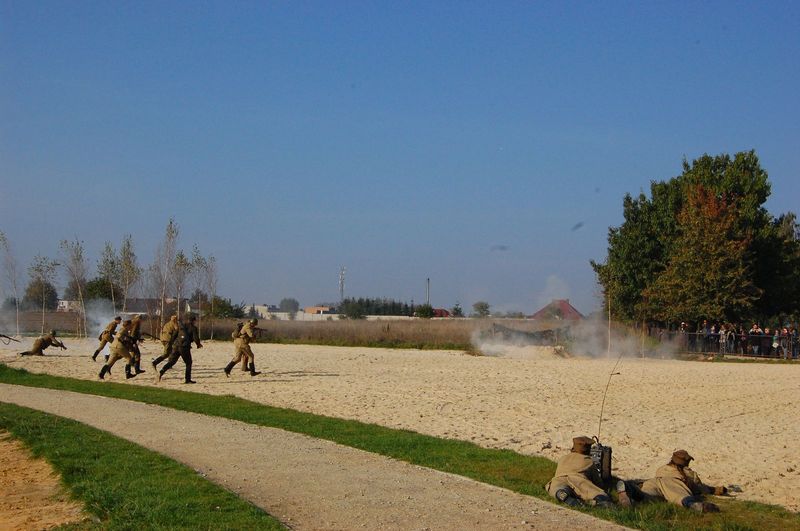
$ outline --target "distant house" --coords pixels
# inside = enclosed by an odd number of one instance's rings
[[[329,306],[312,306],[310,307],[306,307],[303,309],[304,313],[309,314],[330,314],[334,313],[334,309]]]
[[[576,309],[571,305],[568,299],[554,299],[547,305],[529,317],[530,319],[539,320],[549,319],[562,320],[580,320],[585,317]]]
[[[79,301],[69,300],[58,300],[56,311],[61,312],[79,312],[81,307]]]

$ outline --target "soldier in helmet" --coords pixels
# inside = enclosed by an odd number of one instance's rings
[[[163,351],[161,355],[151,360],[151,364],[155,370],[158,370],[158,364],[168,358],[172,351],[172,346],[178,332],[179,327],[178,322],[177,315],[173,314],[167,323],[162,327],[160,336],[159,338],[163,346]]]
[[[98,376],[101,381],[109,373],[116,361],[122,358],[126,359],[125,372],[126,380],[136,376],[132,371],[134,353],[133,350],[133,339],[130,334],[132,324],[132,320],[125,320],[116,334],[110,348],[111,352],[110,358],[103,366]]]
[[[156,374],[156,382],[160,382],[165,372],[171,368],[176,363],[178,358],[184,359],[185,367],[185,376],[184,383],[189,384],[197,383],[191,379],[192,360],[191,351],[192,343],[195,343],[198,349],[203,347],[200,341],[198,329],[195,324],[196,318],[193,314],[185,316],[183,322],[180,323],[178,331],[172,343],[172,351],[167,362]]]
[[[704,484],[696,473],[688,466],[693,457],[685,450],[677,450],[673,454],[669,463],[660,467],[656,470],[655,477],[644,481],[640,488],[640,493],[647,499],[664,499],[673,504],[681,506],[700,512],[716,512],[720,509],[713,503],[702,501],[702,496],[707,494],[724,495],[728,493],[727,488],[723,486],[715,487]],[[635,499],[638,492],[633,493]]]
[[[108,324],[98,337],[100,344],[92,356],[92,360],[96,361],[98,354],[102,351],[105,346],[113,341],[116,329],[122,320],[120,316],[117,316]],[[108,361],[108,356],[106,355],[106,361]]]
[[[56,339],[57,331],[53,329],[47,335],[37,338],[34,342],[30,351],[21,352],[20,355],[25,356],[29,355],[42,356],[44,355],[44,350],[51,346],[59,347],[63,350],[68,349],[62,342]]]
[[[258,320],[254,318],[248,321],[241,329],[239,338],[241,353],[245,358],[243,362],[246,364],[251,376],[255,376],[261,373],[255,369],[254,354],[249,344],[256,339],[256,335]]]
[[[593,440],[587,436],[573,437],[573,446],[570,453],[560,459],[553,479],[545,487],[547,492],[561,502],[571,506],[581,505],[581,500],[593,506],[604,507],[612,507],[613,504],[608,494],[590,480],[593,464],[590,453]]]

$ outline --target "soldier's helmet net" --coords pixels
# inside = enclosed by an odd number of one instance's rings
[[[590,438],[586,436],[581,436],[573,438],[573,446],[571,451],[577,453],[588,454],[594,441]]]

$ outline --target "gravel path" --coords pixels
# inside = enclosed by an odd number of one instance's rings
[[[267,511],[293,529],[596,529],[623,529],[616,525],[536,499],[460,477],[412,465],[333,443],[289,432],[135,402],[69,392],[0,384],[0,401],[17,404],[75,420],[111,433],[181,462]]]

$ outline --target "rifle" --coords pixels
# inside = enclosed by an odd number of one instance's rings
[[[20,340],[14,338],[6,335],[4,334],[0,334],[0,339],[2,339],[4,344],[8,345],[9,343],[10,345],[10,341],[20,342]]]

